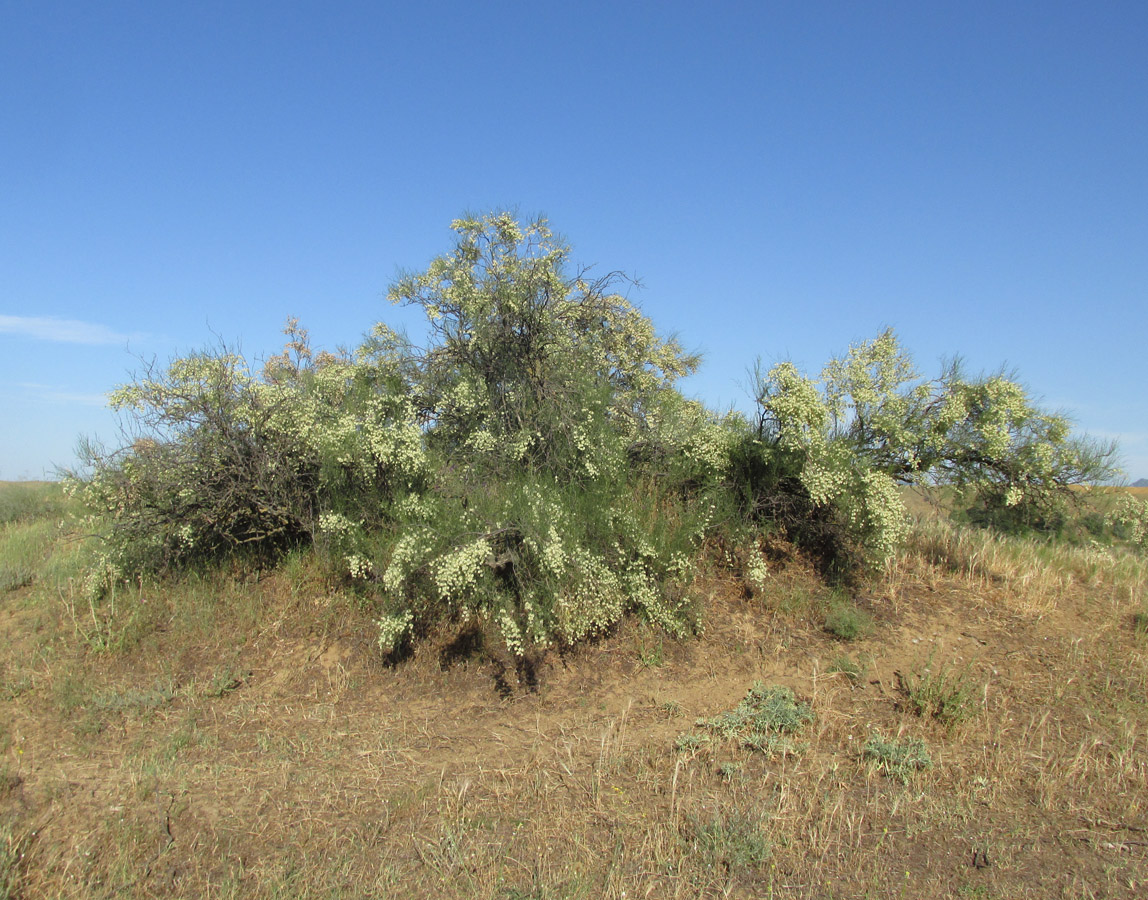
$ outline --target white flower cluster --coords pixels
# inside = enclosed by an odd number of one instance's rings
[[[471,594],[492,555],[491,545],[484,537],[440,557],[432,564],[432,574],[440,596],[444,600],[458,602]]]
[[[885,565],[892,558],[898,546],[908,533],[909,521],[904,504],[894,481],[885,474],[871,470],[866,470],[860,474],[855,485],[843,495],[842,503],[853,535],[862,542],[869,552],[872,562],[878,565]]]
[[[755,592],[763,592],[768,584],[770,573],[764,557],[757,546],[753,544],[748,548],[745,572],[745,580]]]
[[[498,619],[500,630],[508,650],[513,654],[520,657],[525,654],[525,644],[521,628],[513,615],[504,608],[500,613]]]
[[[684,595],[672,603],[667,602],[667,596],[652,573],[642,566],[633,564],[622,571],[621,582],[631,604],[644,612],[648,619],[677,637],[684,636],[682,611],[687,601]]]
[[[191,525],[185,522],[179,525],[175,530],[174,537],[178,544],[186,551],[194,549],[196,542],[196,537],[195,532]]]
[[[377,623],[379,630],[378,646],[384,654],[393,653],[400,645],[403,639],[411,632],[414,620],[412,612],[408,610],[401,613],[383,616]]]
[[[620,619],[626,607],[626,595],[618,576],[613,572],[605,559],[581,546],[568,551],[570,580],[558,597],[556,605],[556,626],[564,642],[571,643],[602,631]]]
[[[399,537],[393,546],[390,560],[382,576],[382,583],[385,590],[395,597],[401,596],[404,584],[413,571],[422,565],[433,547],[434,535],[428,527],[411,527]]]
[[[329,512],[320,513],[318,525],[320,533],[338,538],[346,538],[354,534],[359,526],[339,513]]]
[[[1114,513],[1111,518],[1112,524],[1122,528],[1132,544],[1140,546],[1148,546],[1148,503],[1126,493],[1121,498]]]
[[[373,572],[373,566],[370,560],[360,554],[349,554],[345,559],[350,577],[356,580],[365,580],[369,579]]]
[[[823,445],[829,417],[829,411],[819,392],[816,382],[801,375],[792,362],[785,362],[775,366],[769,371],[759,400],[767,413],[776,422],[781,448],[787,450],[801,450]]]
[[[466,441],[465,446],[474,451],[480,453],[488,453],[493,451],[498,447],[498,442],[494,436],[486,429],[481,429],[472,433]]]
[[[90,603],[96,603],[102,600],[115,585],[123,579],[123,573],[121,569],[108,555],[101,553],[85,572],[82,587],[83,596]]]
[[[838,499],[846,489],[850,479],[850,472],[843,462],[824,453],[810,454],[803,467],[800,478],[814,504],[821,506],[827,505]]]

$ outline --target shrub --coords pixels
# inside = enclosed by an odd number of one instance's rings
[[[262,374],[253,373],[244,358],[224,348],[177,357],[164,369],[149,365],[134,381],[112,393],[111,404],[124,418],[125,446],[112,452],[89,442],[80,446],[84,472],[72,475],[73,488],[101,516],[108,568],[114,577],[179,567],[243,550],[268,560],[314,537],[324,511],[352,512],[356,521],[387,519],[390,505],[421,485],[426,469],[420,431],[393,359],[377,351],[378,339],[355,356],[312,355],[304,332],[292,319],[286,329],[289,341],[283,355],[269,361]]]
[[[955,485],[976,517],[988,525],[1055,529],[1062,520],[1060,509],[1072,500],[1071,486],[1105,480],[1114,473],[1115,446],[1072,436],[1067,418],[1038,409],[1018,383],[1002,375],[967,378],[958,363],[950,364],[935,381],[923,381],[889,329],[875,339],[852,347],[845,357],[831,360],[817,380],[802,375],[791,362],[781,363],[756,379],[759,422],[756,436],[741,446],[735,471],[749,482],[752,502],[778,518],[798,541],[814,547],[820,555],[848,568],[880,566],[888,561],[907,529],[904,507],[896,488],[898,484]]]

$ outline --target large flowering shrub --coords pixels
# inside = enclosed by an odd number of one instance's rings
[[[1071,439],[1065,419],[1036,410],[1019,386],[1002,376],[968,380],[953,366],[938,381],[921,381],[890,331],[854,348],[813,380],[785,362],[759,378],[757,428],[738,415],[717,416],[676,389],[699,362],[616,291],[625,279],[570,268],[570,249],[540,220],[524,224],[502,213],[456,221],[454,249],[392,286],[390,300],[422,309],[427,323],[425,346],[416,346],[378,323],[355,351],[314,354],[299,323],[288,320],[286,348],[257,371],[226,348],[179,357],[165,368],[151,367],[110,397],[124,418],[128,440],[113,452],[91,445],[75,485],[94,510],[104,549],[91,576],[93,594],[122,578],[247,552],[269,559],[301,543],[313,543],[331,578],[375,606],[379,646],[389,654],[438,624],[475,629],[513,656],[602,633],[631,611],[676,634],[694,627],[693,568],[703,538],[715,528],[731,529],[755,547],[757,523],[772,521],[831,565],[879,564],[890,557],[906,526],[896,485],[923,480],[970,486],[981,505],[1009,511],[1039,509],[1049,495],[1104,471],[1111,450]],[[745,562],[749,579],[760,587],[767,574],[759,554]]]
[[[1021,385],[1001,375],[970,378],[954,363],[936,380],[922,380],[891,329],[874,339],[854,346],[843,358],[831,360],[816,380],[803,375],[790,363],[780,364],[758,379],[759,429],[755,438],[775,460],[771,476],[760,480],[766,509],[780,513],[798,533],[810,531],[810,522],[832,523],[815,532],[822,540],[828,534],[845,553],[876,565],[888,559],[905,531],[905,515],[896,484],[949,484],[961,489],[971,505],[996,524],[1017,520],[1033,528],[1046,524],[1057,505],[1066,501],[1073,485],[1098,481],[1112,475],[1115,447],[1072,436],[1067,418],[1036,408]],[[796,521],[791,510],[797,510],[806,521]]]
[[[421,307],[428,321],[429,345],[411,353],[412,393],[434,472],[429,502],[379,565],[388,614],[381,622],[381,646],[393,649],[406,633],[440,620],[475,621],[518,656],[535,647],[571,643],[612,626],[630,610],[678,633],[692,624],[688,585],[697,544],[709,520],[702,496],[715,489],[727,456],[722,422],[675,391],[675,381],[698,365],[674,340],[659,337],[650,321],[614,289],[621,277],[591,278],[587,271],[569,271],[569,250],[541,220],[522,225],[507,213],[455,221],[456,246],[422,272],[401,278],[389,292],[393,302]]]
[[[174,567],[244,549],[269,557],[332,528],[320,528],[324,513],[347,513],[358,521],[387,515],[393,502],[422,487],[427,472],[422,437],[410,400],[390,359],[369,344],[354,357],[323,354],[313,359],[303,331],[290,321],[288,349],[255,374],[240,355],[224,350],[199,352],[175,359],[165,370],[153,367],[111,394],[110,405],[124,416],[130,441],[112,453],[90,443],[84,450],[87,472],[75,478],[75,487],[100,517],[98,522],[112,571],[125,575]],[[354,537],[343,527],[337,538],[349,547]]]
[[[675,391],[675,381],[698,364],[674,340],[658,337],[651,322],[613,289],[620,279],[569,271],[569,250],[540,220],[524,226],[501,214],[455,222],[456,246],[422,273],[405,276],[391,290],[392,301],[420,306],[427,318],[428,345],[416,348],[380,323],[355,352],[314,354],[299,323],[289,320],[287,346],[258,372],[227,350],[192,354],[145,373],[113,394],[112,405],[126,416],[133,440],[113,453],[91,447],[79,488],[98,511],[109,550],[100,581],[217,557],[244,548],[270,557],[300,542],[314,542],[335,578],[379,604],[379,646],[393,652],[417,632],[444,621],[475,626],[519,657],[534,647],[571,643],[610,627],[631,610],[676,633],[692,625],[689,582],[699,540],[714,518],[718,483],[728,460],[729,424]]]

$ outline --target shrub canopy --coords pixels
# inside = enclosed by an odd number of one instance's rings
[[[113,451],[85,444],[86,472],[74,480],[92,508],[105,551],[90,583],[96,594],[128,576],[199,564],[242,550],[268,560],[299,544],[313,543],[335,583],[359,593],[379,611],[379,645],[389,654],[440,622],[473,630],[514,657],[594,635],[633,610],[675,634],[697,624],[692,578],[703,538],[724,535],[727,560],[742,555],[754,584],[767,577],[753,529],[777,526],[840,572],[887,561],[907,526],[897,485],[922,482],[967,487],[984,509],[1046,514],[1070,486],[1107,475],[1113,449],[1072,438],[1066,419],[1037,409],[1020,386],[1002,375],[969,379],[953,364],[934,381],[922,381],[891,331],[853,348],[812,380],[787,362],[758,377],[756,429],[741,415],[718,416],[679,393],[678,380],[696,369],[699,359],[656,328],[618,289],[629,284],[617,271],[597,277],[570,265],[570,248],[539,219],[523,225],[507,213],[457,220],[453,249],[393,284],[390,300],[422,309],[427,325],[425,346],[417,346],[379,322],[354,351],[314,353],[299,322],[288,320],[285,349],[256,371],[226,346],[176,358],[165,368],[152,365],[110,397],[125,422],[125,444]]]

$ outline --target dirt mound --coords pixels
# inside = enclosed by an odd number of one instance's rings
[[[1129,599],[1076,591],[1042,614],[1023,611],[1004,594],[922,570],[906,571],[849,604],[863,614],[858,638],[846,642],[825,629],[826,613],[842,600],[798,568],[755,597],[732,580],[711,581],[704,634],[678,642],[635,622],[572,652],[548,656],[524,685],[515,672],[442,637],[394,668],[379,660],[369,615],[325,596],[300,593],[276,575],[250,584],[214,584],[194,595],[143,590],[132,601],[141,612],[131,641],[100,651],[79,617],[28,587],[0,596],[0,751],[0,805],[20,897],[378,897],[985,896],[1141,896],[1148,885],[1148,768],[1144,748],[1148,708],[1148,645],[1130,624]],[[813,722],[769,746],[750,746],[703,723],[735,708],[754,682],[785,686],[813,710]],[[910,748],[918,738],[930,763],[901,765],[873,747]]]

